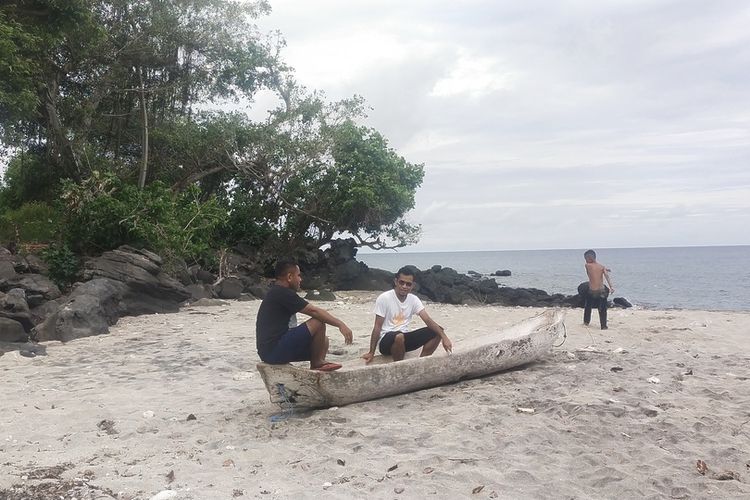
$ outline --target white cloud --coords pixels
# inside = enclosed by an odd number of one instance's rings
[[[476,0],[466,2],[370,0],[356,2],[284,0],[272,2],[274,13],[262,22],[265,28],[280,28],[289,41],[286,56],[302,83],[325,90],[332,99],[362,94],[373,108],[368,123],[380,130],[406,159],[425,164],[426,177],[409,220],[423,224],[424,236],[414,250],[449,250],[578,247],[582,241],[598,246],[637,246],[750,243],[750,233],[736,229],[750,227],[750,95],[747,91],[750,80],[750,7],[740,0],[717,2],[654,0],[523,2]]]

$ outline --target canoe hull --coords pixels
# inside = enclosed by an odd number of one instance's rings
[[[344,364],[343,369],[332,372],[321,372],[288,365],[273,365],[260,362],[257,366],[273,403],[291,404],[299,408],[319,408],[343,405],[405,393],[487,375],[526,364],[541,358],[551,350],[555,342],[560,340],[564,331],[563,314],[558,311],[548,311],[505,330],[482,336],[456,345],[453,354],[411,358],[399,362],[365,365],[360,359]]]

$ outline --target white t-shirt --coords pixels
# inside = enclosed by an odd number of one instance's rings
[[[424,308],[423,304],[417,296],[409,293],[402,303],[397,296],[395,290],[390,290],[379,295],[375,303],[374,313],[384,318],[383,325],[380,334],[380,339],[388,332],[406,332],[413,315],[420,313]]]

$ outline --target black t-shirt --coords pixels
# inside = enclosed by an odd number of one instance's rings
[[[297,295],[295,291],[290,288],[274,285],[268,291],[259,308],[256,323],[256,345],[261,359],[275,347],[280,337],[288,331],[291,317],[307,306],[308,302]]]

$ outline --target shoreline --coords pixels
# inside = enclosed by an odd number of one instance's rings
[[[333,498],[380,497],[420,498],[657,497],[715,496],[724,498],[750,495],[750,455],[744,445],[750,438],[748,423],[750,357],[747,353],[750,312],[611,309],[609,330],[599,331],[596,316],[588,329],[581,324],[582,309],[566,309],[567,341],[542,361],[509,372],[364,403],[284,416],[268,395],[255,368],[254,322],[259,300],[208,307],[187,307],[176,313],[121,318],[108,335],[46,344],[48,355],[29,359],[12,352],[0,357],[6,388],[6,423],[0,444],[4,464],[0,471],[0,493],[16,485],[28,492],[43,485],[76,488],[76,498],[149,499],[161,491],[172,490],[179,499],[280,498],[326,495]],[[530,317],[543,308],[426,304],[431,317],[445,326],[457,349],[462,339]],[[346,347],[337,329],[328,327],[333,361],[351,358],[366,350],[372,323],[371,305],[377,292],[337,292],[338,301],[317,303],[345,321],[355,331],[354,344]],[[709,465],[704,475],[695,468],[698,459]],[[736,473],[739,479],[716,479],[726,472]]]

